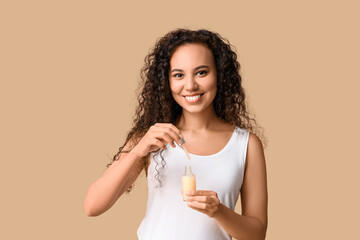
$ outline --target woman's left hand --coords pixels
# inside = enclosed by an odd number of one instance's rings
[[[187,195],[187,205],[191,208],[207,215],[212,218],[214,218],[220,212],[221,206],[220,200],[219,200],[216,192],[212,191],[201,190],[197,190],[195,191],[190,191]]]

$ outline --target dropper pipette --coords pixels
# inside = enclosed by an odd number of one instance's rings
[[[181,138],[181,144],[180,145],[184,151],[186,155],[189,160],[191,159],[189,152],[188,153],[187,149],[184,144],[185,144],[185,142],[184,138]]]

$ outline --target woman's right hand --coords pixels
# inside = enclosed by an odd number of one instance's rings
[[[134,148],[138,155],[142,157],[147,155],[148,153],[156,151],[161,148],[165,150],[166,148],[166,144],[170,144],[173,148],[175,147],[174,140],[180,145],[183,143],[181,139],[183,138],[181,133],[179,129],[170,123],[157,123],[151,126],[147,132],[138,143]]]

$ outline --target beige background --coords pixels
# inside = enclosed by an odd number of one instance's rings
[[[135,90],[144,58],[157,38],[178,27],[206,28],[220,33],[236,46],[242,68],[242,73],[251,108],[266,131],[269,141],[266,151],[269,195],[269,225],[267,239],[359,239],[359,152],[359,62],[359,6],[353,1],[222,1],[216,4],[205,1],[136,1],[132,3],[118,3],[121,1],[0,1],[0,37],[1,171],[1,239],[136,239],[136,231],[145,213],[146,189],[144,174],[136,183],[135,189],[131,194],[122,196],[111,210],[98,217],[90,218],[83,213],[82,205],[88,186],[102,174],[106,165],[122,143],[131,124],[135,103]]]

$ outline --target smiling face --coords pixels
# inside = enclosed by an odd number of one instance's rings
[[[176,49],[170,61],[170,68],[169,79],[172,95],[175,100],[183,109],[183,111],[187,111],[193,113],[198,113],[213,107],[212,103],[216,95],[217,89],[217,73],[214,58],[211,51],[205,46],[201,44],[185,44]]]

